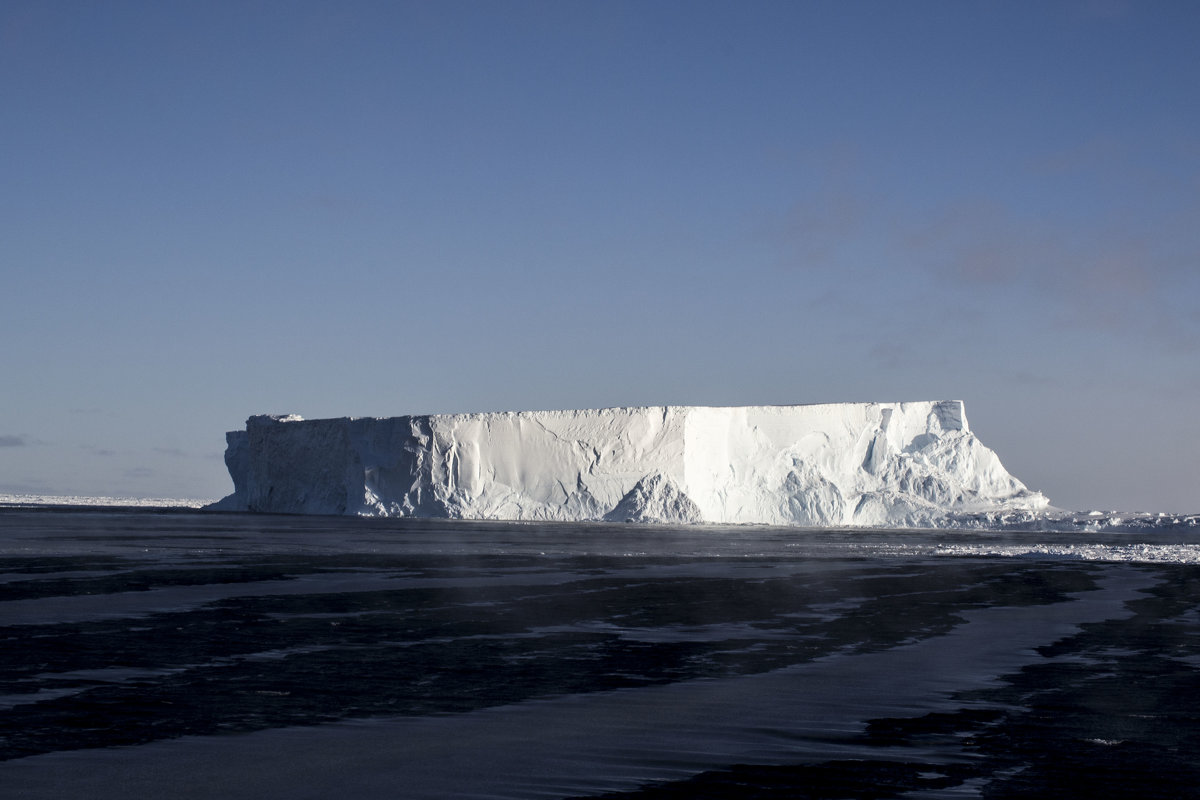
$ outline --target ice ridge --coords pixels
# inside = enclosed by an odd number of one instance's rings
[[[244,430],[227,433],[226,461],[236,490],[214,507],[261,512],[555,521],[607,520],[672,523],[744,523],[811,526],[937,526],[957,516],[1037,511],[1047,506],[1046,498],[1017,481],[970,431],[961,401],[734,407],[665,406],[559,411],[535,411],[304,420],[296,416],[253,415]]]

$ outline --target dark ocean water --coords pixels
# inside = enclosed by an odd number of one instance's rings
[[[819,531],[770,528],[496,524],[81,509],[0,509],[0,798],[567,798],[1200,797],[1200,544],[1183,532],[1095,533]]]

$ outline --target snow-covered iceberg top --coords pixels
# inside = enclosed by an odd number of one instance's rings
[[[684,523],[748,523],[812,526],[933,526],[949,523],[954,516],[1036,511],[1047,507],[1047,499],[1008,474],[995,454],[970,432],[961,401],[735,407],[668,406],[561,411],[536,411],[308,420],[295,416],[251,416],[245,430],[228,433],[226,459],[236,491],[216,506],[223,509],[267,512],[557,521],[595,520]]]

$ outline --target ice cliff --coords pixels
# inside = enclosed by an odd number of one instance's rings
[[[296,416],[253,416],[244,430],[228,433],[225,459],[236,490],[216,508],[266,512],[521,520],[749,523],[810,526],[842,525],[917,526],[944,524],[957,515],[1042,509],[1048,501],[1008,474],[994,453],[970,433],[961,401],[740,407],[652,407],[304,420]]]

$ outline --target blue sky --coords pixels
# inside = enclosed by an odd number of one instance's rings
[[[0,7],[0,314],[0,491],[215,498],[232,490],[221,460],[224,433],[253,413],[296,412],[308,417],[665,404],[736,405],[963,398],[972,426],[1015,475],[1062,507],[1200,511],[1200,4],[1189,2],[299,2],[66,2],[11,0]]]

